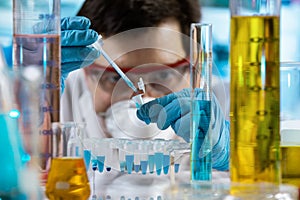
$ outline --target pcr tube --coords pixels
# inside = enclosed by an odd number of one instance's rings
[[[149,144],[148,150],[149,148],[148,157],[149,172],[150,174],[154,173],[155,162],[154,149],[154,142],[155,141],[151,140],[150,139]]]
[[[96,157],[98,170],[101,174],[104,170],[105,157],[106,151],[105,147],[106,147],[105,141],[104,141],[100,139],[100,140],[97,141],[95,147],[95,151],[94,153]]]
[[[164,140],[160,139],[155,139],[154,142],[154,150],[155,152],[154,157],[155,161],[156,173],[158,175],[160,175],[163,167],[163,153],[164,149],[163,151]]]
[[[127,140],[125,144],[125,150],[126,152],[125,157],[126,163],[127,173],[130,174],[132,173],[132,171],[134,163],[134,146],[132,142],[133,141]]]
[[[140,150],[141,154],[140,159],[141,171],[144,176],[147,173],[148,161],[149,147],[150,149],[150,142],[147,140],[142,140],[140,144]]]
[[[118,154],[119,164],[120,170],[121,172],[125,172],[126,164],[125,155],[126,153],[125,148],[125,144],[126,140],[122,139],[119,139],[118,142],[118,151],[119,149]]]

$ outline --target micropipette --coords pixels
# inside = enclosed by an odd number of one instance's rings
[[[101,53],[107,61],[116,71],[130,88],[133,90],[136,95],[132,96],[132,98],[131,98],[135,103],[137,108],[141,108],[140,107],[143,103],[142,94],[146,93],[145,92],[145,87],[142,78],[139,79],[138,85],[138,89],[134,86],[133,82],[129,79],[119,67],[108,55],[103,49],[102,47],[103,43],[102,37],[100,34],[98,37],[98,40],[94,43],[91,45],[95,48],[101,52]]]
[[[108,62],[116,71],[126,83],[136,94],[138,91],[136,87],[135,87],[133,83],[123,72],[117,65],[108,55],[103,49],[102,47],[103,43],[102,36],[100,35],[99,34],[97,42],[95,42],[92,46],[99,50],[104,57]]]

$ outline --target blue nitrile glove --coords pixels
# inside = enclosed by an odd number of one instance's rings
[[[143,105],[141,107],[137,112],[138,118],[142,120],[147,124],[152,123],[156,123],[159,129],[163,130],[171,126],[177,135],[181,136],[185,141],[189,142],[190,136],[190,117],[191,97],[189,89],[185,89],[178,92],[169,94],[169,95],[159,98],[158,98]],[[212,103],[212,113],[211,117],[212,123],[212,146],[213,144],[212,154],[213,168],[220,170],[228,170],[229,162],[229,153],[230,143],[229,139],[230,129],[229,122],[225,120],[223,113],[220,107],[219,103],[213,94]],[[200,131],[207,129],[207,123],[199,121],[198,127]],[[208,117],[205,117],[206,111],[203,107],[203,112],[200,112],[204,115],[201,118],[202,120],[209,119]],[[200,95],[202,94],[200,89],[196,89],[196,95]],[[202,107],[205,105],[209,105],[203,103]]]
[[[67,77],[70,72],[83,67],[87,66],[91,64],[100,56],[100,52],[96,49],[88,45],[92,44],[97,41],[98,37],[98,33],[95,31],[89,28],[91,24],[89,19],[85,17],[75,16],[77,17],[69,17],[61,19],[61,44],[62,48],[61,53],[61,88],[63,92],[64,86],[64,81]]]

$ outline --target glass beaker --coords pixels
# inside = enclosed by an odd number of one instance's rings
[[[193,23],[191,26],[190,55],[190,75],[192,91],[191,96],[191,124],[190,128],[191,138],[191,161],[190,165],[191,169],[191,180],[211,180],[212,176],[212,160],[211,153],[212,149],[211,132],[211,102],[212,96],[211,92],[212,60],[212,24],[205,24]],[[203,129],[199,130],[199,123],[202,123]],[[203,115],[204,111],[206,115]]]
[[[292,184],[298,187],[300,193],[300,169],[296,160],[300,153],[300,62],[281,62],[280,69],[281,99],[280,97],[281,105],[280,113],[281,117],[281,128],[280,132],[281,136],[281,151],[282,159],[281,163],[282,177],[282,182],[288,184]]]
[[[13,0],[13,67],[15,71],[34,65],[40,67],[43,72],[43,80],[41,88],[43,96],[41,104],[41,111],[45,114],[49,115],[48,119],[52,122],[59,122],[60,114],[60,65],[61,61],[60,44],[60,0]],[[41,131],[48,132],[52,130],[43,130]],[[41,120],[46,119],[41,117]]]
[[[83,156],[83,151],[82,140],[83,142],[85,124],[73,122],[67,122],[65,123],[53,123],[52,126],[53,133],[52,134],[52,156],[50,168],[46,185],[46,193],[47,197],[51,200],[58,199],[69,199],[86,200],[90,195],[90,186],[84,161]]]
[[[230,27],[230,60],[231,78],[230,97],[231,147],[230,146],[231,156],[230,166],[231,180],[234,182],[245,182],[249,183],[256,182],[280,182],[280,136],[279,132],[280,120],[279,110],[280,106],[280,82],[279,78],[280,52],[280,14],[281,0],[230,0],[230,10],[231,14]]]

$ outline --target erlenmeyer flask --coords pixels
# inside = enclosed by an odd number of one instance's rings
[[[52,123],[52,130],[53,131],[52,138],[52,156],[50,169],[46,186],[46,193],[47,197],[51,200],[59,199],[61,200],[65,199],[66,200],[70,199],[79,200],[86,200],[90,195],[90,186],[85,165],[82,154],[83,154],[82,147],[82,142],[81,138],[84,131],[84,126],[82,123],[70,122],[64,123]]]

